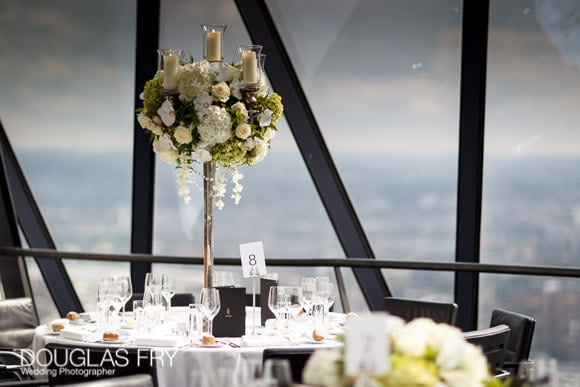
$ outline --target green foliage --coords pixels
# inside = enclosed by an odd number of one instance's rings
[[[163,93],[163,89],[160,78],[154,78],[146,82],[144,89],[144,101],[143,101],[145,113],[150,117],[155,114],[163,102],[164,100]]]

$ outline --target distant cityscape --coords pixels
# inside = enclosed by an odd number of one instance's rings
[[[533,158],[529,159],[493,159],[485,165],[481,254],[481,262],[532,265],[578,266],[580,255],[580,178],[577,174],[580,158]],[[375,157],[362,167],[355,160],[337,159],[339,170],[377,257],[386,259],[450,261],[454,260],[456,201],[456,159],[449,157],[393,157]],[[46,152],[20,153],[20,161],[58,247],[66,251],[76,251],[128,253],[130,240],[131,158],[124,154],[85,155],[77,157]],[[245,170],[243,198],[238,207],[228,200],[223,211],[218,212],[216,222],[216,256],[239,257],[238,244],[258,240],[264,241],[267,257],[303,258],[307,257],[340,258],[344,255],[305,168],[295,155],[279,153],[252,169]],[[580,311],[575,307],[580,300],[580,281],[571,279],[482,274],[480,280],[480,327],[488,326],[491,309],[501,307],[532,315],[538,320],[533,349],[535,354],[556,357],[562,361],[580,362]],[[157,170],[154,253],[201,257],[201,192],[190,206],[184,206],[177,195],[171,167],[158,164]],[[395,296],[440,300],[453,300],[453,273],[384,270],[389,286]],[[104,275],[128,274],[129,265],[68,261],[67,268],[86,309],[94,308],[95,283]],[[156,268],[178,276],[178,291],[197,292],[201,286],[201,268],[159,264]],[[350,271],[345,270],[351,308],[358,311],[367,309]],[[35,266],[30,264],[36,300],[48,300]],[[281,277],[290,284],[313,272],[285,269]],[[49,302],[37,302],[41,316],[45,320],[55,315]],[[329,270],[319,269],[319,275],[332,275]],[[241,274],[239,267],[226,268]]]

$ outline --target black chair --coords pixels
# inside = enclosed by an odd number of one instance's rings
[[[454,325],[456,321],[458,306],[454,303],[444,303],[406,299],[387,297],[384,300],[384,310],[393,315],[401,317],[408,322],[416,318],[423,317],[429,318],[438,323],[446,323],[452,325]]]
[[[517,374],[519,363],[523,360],[528,360],[531,348],[535,325],[535,320],[531,317],[525,315],[502,309],[495,309],[492,313],[490,322],[490,326],[494,326],[504,324],[508,326],[511,330],[506,348],[506,355],[504,364],[504,368],[513,374]]]
[[[175,293],[171,300],[171,306],[187,306],[191,304],[195,303],[195,298],[194,294],[190,293]],[[131,299],[126,303],[125,308],[126,311],[133,311],[133,301],[139,300],[143,300],[143,293],[137,293],[132,295]]]
[[[27,384],[25,383],[34,380],[32,364],[33,360],[27,352],[14,349],[0,349],[0,386],[18,383]],[[45,380],[45,384],[49,381]]]
[[[293,381],[296,383],[302,383],[302,373],[309,358],[314,351],[313,349],[291,348],[266,348],[263,352],[263,362],[269,359],[285,359],[289,360],[290,364]]]
[[[510,328],[504,324],[484,329],[466,332],[464,334],[464,338],[469,342],[482,348],[484,355],[485,355],[490,366],[491,371],[496,375],[505,373],[503,368],[506,352],[507,344],[510,332]]]
[[[156,378],[154,357],[151,353],[151,349],[145,348],[103,347],[84,346],[80,343],[75,345],[69,345],[58,343],[48,343],[46,348],[50,355],[46,354],[47,358],[43,361],[47,363],[47,370],[48,378],[50,386],[65,384],[90,382],[103,379],[115,378],[140,374],[150,375],[154,386],[157,385]]]
[[[38,324],[38,320],[34,306],[31,298],[17,298],[13,299],[8,299],[0,301],[0,347],[9,348],[30,348],[34,335],[35,328]]]

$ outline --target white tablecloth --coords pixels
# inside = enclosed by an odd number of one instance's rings
[[[225,369],[236,374],[249,364],[261,365],[264,348],[306,348],[311,349],[330,348],[343,345],[332,340],[317,344],[311,343],[304,337],[291,338],[285,345],[281,345],[280,338],[264,336],[258,336],[259,343],[252,341],[249,346],[243,346],[242,338],[218,338],[219,341],[230,342],[240,345],[240,349],[226,345],[210,348],[192,344],[179,347],[156,347],[159,357],[155,363],[159,387],[170,386],[190,386],[199,383],[199,373],[206,373],[209,378],[211,372],[207,370]],[[146,348],[136,346],[132,343],[122,344],[104,344],[96,342],[82,342],[68,339],[55,335],[50,334],[52,328],[47,325],[37,326],[32,349],[36,353],[47,344],[53,342],[71,345],[80,345],[84,347],[135,348]],[[333,314],[335,318],[341,318],[345,315]],[[247,327],[247,333],[251,333],[251,327]],[[252,320],[250,315],[247,322]]]

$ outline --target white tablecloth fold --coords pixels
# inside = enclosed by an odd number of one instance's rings
[[[290,340],[283,337],[263,336],[243,336],[241,342],[241,346],[248,347],[258,347],[281,346],[289,346],[294,344]]]
[[[135,336],[135,345],[142,346],[165,347],[180,347],[190,344],[184,337],[176,336]]]
[[[97,341],[97,337],[95,333],[90,331],[85,330],[78,327],[64,327],[60,332],[60,337],[76,341],[93,342]]]

